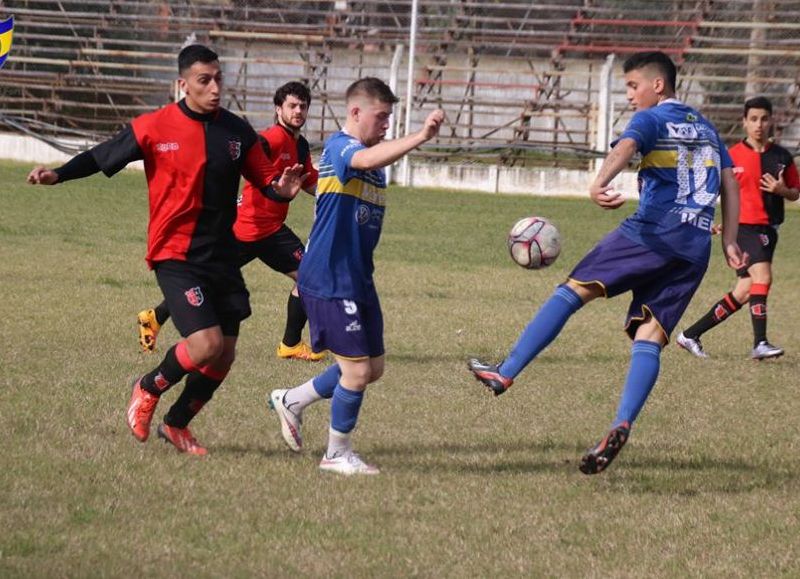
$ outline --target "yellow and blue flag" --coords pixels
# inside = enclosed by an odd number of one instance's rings
[[[3,21],[0,21],[0,68],[3,66],[10,52],[12,42],[14,21],[12,16]]]

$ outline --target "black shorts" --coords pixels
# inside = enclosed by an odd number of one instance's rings
[[[250,316],[249,294],[238,267],[234,264],[199,265],[180,261],[171,260],[157,263],[154,268],[157,280],[164,296],[173,321],[181,336],[186,337],[197,331],[219,325],[224,336],[238,336],[240,322]]]
[[[760,225],[740,224],[738,231],[737,242],[741,249],[749,255],[749,265],[765,262],[772,262],[775,250],[778,240],[778,233],[775,227],[767,225]],[[747,267],[736,271],[739,277],[749,277]]]
[[[251,242],[238,241],[239,266],[242,267],[254,259],[258,258],[270,268],[280,273],[286,274],[297,271],[304,254],[304,246],[302,242],[291,229],[284,224],[277,232],[259,240]]]

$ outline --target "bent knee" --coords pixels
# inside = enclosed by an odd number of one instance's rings
[[[187,347],[189,355],[192,360],[196,365],[201,366],[216,364],[224,354],[224,344],[221,336],[209,335],[187,340]]]

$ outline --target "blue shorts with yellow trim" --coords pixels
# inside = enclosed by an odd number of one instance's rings
[[[300,293],[301,301],[308,317],[311,345],[315,352],[331,351],[335,356],[351,359],[359,359],[377,357],[384,354],[383,332],[384,328],[382,313],[377,294],[373,294],[372,299],[368,302],[358,302],[342,299],[322,299]]]
[[[632,290],[633,296],[626,318],[625,330],[632,340],[639,325],[650,315],[654,317],[668,340],[703,279],[707,266],[660,254],[642,245],[630,240],[617,229],[608,234],[578,263],[568,277],[579,284],[599,283],[603,287],[606,297],[613,297]]]

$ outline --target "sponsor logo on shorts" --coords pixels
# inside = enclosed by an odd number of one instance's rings
[[[365,205],[359,205],[356,212],[356,219],[358,224],[363,225],[369,222],[370,218],[370,209]]]
[[[198,307],[202,305],[204,301],[204,296],[200,288],[201,287],[194,287],[184,292],[189,304],[193,306]]]
[[[168,152],[175,151],[179,150],[179,144],[176,142],[164,142],[155,144],[156,151],[161,152]]]
[[[302,261],[302,260],[304,253],[302,248],[298,248],[298,249],[294,251],[292,255],[293,255],[294,259],[299,262]]]
[[[766,247],[769,246],[769,236],[765,234],[759,234],[759,238],[761,242],[762,246]]]
[[[345,331],[350,333],[353,332],[360,332],[362,328],[358,320],[354,320],[348,324],[345,328]]]
[[[229,148],[229,152],[232,160],[236,161],[240,158],[241,154],[241,141],[237,139],[232,139],[228,141]]]

